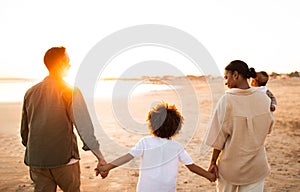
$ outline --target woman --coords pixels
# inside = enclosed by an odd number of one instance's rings
[[[257,76],[253,68],[249,69],[246,63],[239,60],[234,60],[225,69],[225,76],[226,84],[229,89],[221,98],[218,103],[214,112],[205,143],[213,148],[213,151],[209,171],[215,173],[218,178],[217,187],[217,191],[223,192],[238,191],[248,191],[263,192],[265,178],[269,173],[269,169],[264,144],[266,137],[271,131],[273,123],[273,117],[269,107],[271,100],[264,94],[254,88],[250,88],[247,79]]]

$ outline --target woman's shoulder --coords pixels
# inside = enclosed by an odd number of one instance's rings
[[[219,99],[217,103],[218,106],[226,106],[230,100],[230,99],[233,95],[229,93],[226,92],[226,93],[222,95]]]

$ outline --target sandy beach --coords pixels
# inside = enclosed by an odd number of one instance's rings
[[[191,156],[194,162],[206,169],[208,168],[211,154],[210,150],[206,151],[200,149],[204,133],[208,125],[214,101],[212,99],[211,88],[203,81],[191,80],[193,89],[180,87],[177,91],[168,90],[153,91],[133,96],[128,99],[124,98],[117,101],[109,99],[100,99],[95,101],[95,114],[93,114],[96,129],[95,133],[101,144],[101,149],[108,161],[128,151],[142,136],[147,135],[146,114],[151,106],[162,100],[166,102],[175,104],[182,112],[185,119],[184,127],[176,139],[184,145],[186,150]],[[300,78],[269,80],[268,87],[276,97],[278,104],[275,113],[275,125],[273,131],[268,137],[266,143],[266,148],[271,169],[270,175],[266,178],[265,191],[270,192],[300,191]],[[0,180],[0,191],[33,191],[33,186],[29,176],[28,169],[23,162],[24,151],[19,134],[22,104],[18,102],[13,103],[0,103],[0,110]],[[83,192],[106,191],[123,191],[134,192],[138,178],[138,160],[117,169],[112,170],[107,178],[96,177],[93,171],[97,161],[91,152],[86,152],[80,149],[81,159],[81,188]],[[188,171],[185,166],[180,165],[177,181],[177,191],[184,192],[191,191],[215,191],[215,184]],[[123,108],[124,103],[128,105],[128,111]],[[220,95],[213,95],[215,100]],[[215,86],[221,86],[218,81]],[[222,86],[216,89],[222,90]],[[127,119],[128,113],[131,119]],[[82,146],[80,139],[78,144]]]

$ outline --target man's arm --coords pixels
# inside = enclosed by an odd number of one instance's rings
[[[82,149],[87,150],[95,149],[95,150],[99,149],[99,143],[94,134],[94,128],[88,109],[84,99],[79,89],[75,89],[73,92],[73,97],[71,98],[71,102],[69,102],[69,108],[68,106],[69,114],[71,120],[74,124],[81,139],[84,145]],[[98,154],[97,151],[96,154]]]
[[[25,99],[24,99],[22,111],[22,115],[21,124],[20,132],[22,140],[22,144],[26,147],[27,146],[28,136],[29,130],[28,126],[28,122],[27,113],[25,105]]]
[[[75,89],[73,93],[72,102],[68,102],[70,103],[68,108],[69,112],[69,116],[74,124],[81,139],[84,145],[82,150],[91,150],[93,154],[94,154],[98,161],[98,163],[97,167],[106,164],[106,162],[102,154],[100,149],[100,145],[94,134],[94,127],[87,107],[83,97],[79,89]],[[108,175],[102,174],[100,175],[104,178]]]

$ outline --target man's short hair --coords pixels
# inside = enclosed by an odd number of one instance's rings
[[[45,53],[44,58],[44,63],[46,66],[48,70],[50,70],[58,64],[61,59],[65,57],[65,52],[66,48],[62,46],[58,47],[53,47],[51,48]]]

